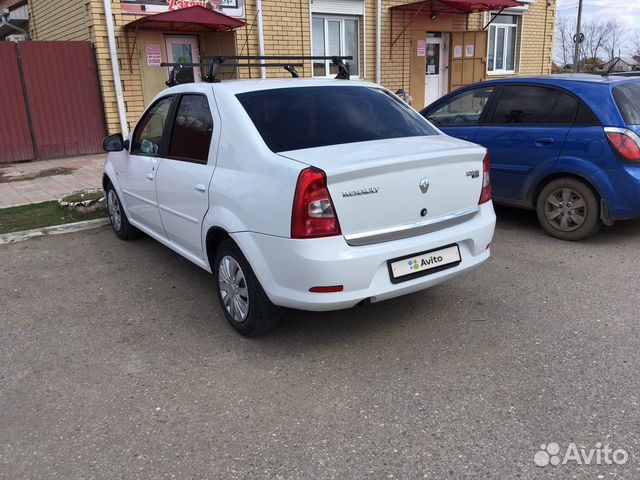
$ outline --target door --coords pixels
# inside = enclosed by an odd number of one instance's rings
[[[467,31],[465,32],[453,32],[451,35],[451,66],[450,73],[451,77],[450,86],[452,91],[464,86],[468,86],[481,81],[486,77],[487,31]]]
[[[183,64],[192,63],[200,63],[199,49],[197,36],[165,36],[168,63],[179,63]],[[200,68],[187,67],[181,70],[177,77],[178,83],[192,83],[201,81],[201,72]]]
[[[447,86],[448,80],[447,76],[448,66],[448,58],[447,39],[446,34],[438,32],[427,32],[426,47],[425,88],[425,105],[428,105],[447,93]]]
[[[121,190],[127,214],[131,220],[138,223],[159,235],[165,237],[158,207],[155,185],[157,171],[161,163],[160,155],[165,146],[166,139],[165,128],[174,96],[168,96],[160,99],[153,104],[142,117],[135,129],[132,139],[130,152],[122,169],[117,172]]]
[[[160,166],[157,174],[156,189],[160,214],[167,238],[182,250],[199,259],[204,259],[205,252],[202,243],[202,224],[209,207],[209,186],[215,166],[215,148],[212,144],[214,124],[210,106],[215,104],[212,97],[210,102],[206,95],[196,94],[183,94],[178,101],[175,118],[169,132],[170,140],[167,153]]]
[[[553,165],[561,152],[568,133],[574,121],[579,101],[565,90],[539,85],[513,84],[503,86],[497,93],[496,101],[492,103],[487,122],[479,128],[475,141],[489,149],[491,156],[491,168],[492,188],[494,197],[512,200],[523,200],[527,198],[526,192],[531,180]]]
[[[471,141],[475,140],[477,131],[495,87],[491,85],[489,86],[481,86],[458,93],[454,93],[431,107],[421,112],[427,119],[447,134],[464,140]]]

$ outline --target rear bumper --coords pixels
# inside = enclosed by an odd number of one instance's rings
[[[374,302],[418,291],[445,281],[477,266],[489,258],[490,252],[488,248],[493,236],[496,219],[492,204],[488,202],[480,207],[479,213],[467,222],[442,230],[404,239],[369,245],[349,246],[343,236],[309,240],[296,240],[247,232],[237,233],[232,235],[249,261],[265,291],[273,303],[285,307],[317,311],[342,309],[352,307],[363,300],[369,299]],[[394,284],[390,280],[387,261],[396,258],[453,244],[459,244],[462,261],[457,266],[421,277]],[[316,286],[328,286],[343,285],[344,291],[337,293],[310,293],[309,288]]]
[[[608,181],[606,187],[607,191],[604,195],[606,202],[608,220],[623,220],[632,219],[640,217],[640,166],[630,165],[626,165],[622,168],[607,170],[602,170]]]

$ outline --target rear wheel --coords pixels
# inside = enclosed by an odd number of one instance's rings
[[[123,240],[128,240],[140,236],[141,232],[129,223],[128,219],[113,185],[109,183],[106,190],[107,205],[111,224],[116,235]]]
[[[226,240],[220,244],[216,254],[214,272],[218,297],[225,316],[232,327],[244,336],[251,337],[266,334],[277,327],[282,313],[281,309],[270,301],[241,251],[232,240]]]
[[[562,178],[552,181],[542,189],[537,199],[536,210],[539,221],[544,230],[550,235],[563,240],[576,241],[590,236],[597,232],[601,225],[598,198],[594,191],[585,183],[575,178]]]

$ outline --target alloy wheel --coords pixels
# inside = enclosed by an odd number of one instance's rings
[[[229,314],[236,322],[241,323],[246,320],[249,312],[249,295],[247,283],[244,273],[238,262],[233,257],[226,255],[220,259],[218,278],[218,283],[223,304]]]
[[[107,202],[110,219],[113,226],[116,231],[120,230],[122,222],[121,209],[117,195],[113,189],[109,189],[107,197]]]

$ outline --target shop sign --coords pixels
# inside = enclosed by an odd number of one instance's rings
[[[233,17],[244,17],[244,0],[121,0],[121,6],[122,12],[126,14],[149,15],[182,9],[194,6],[200,6],[222,12]]]
[[[145,45],[145,49],[147,65],[149,67],[157,67],[161,66],[162,61],[161,44],[149,44]]]
[[[417,43],[417,56],[422,57],[426,56],[426,41],[424,40],[418,40]]]
[[[172,11],[190,7],[194,6],[207,7],[211,3],[220,3],[218,2],[211,2],[208,0],[169,0],[169,10]]]

